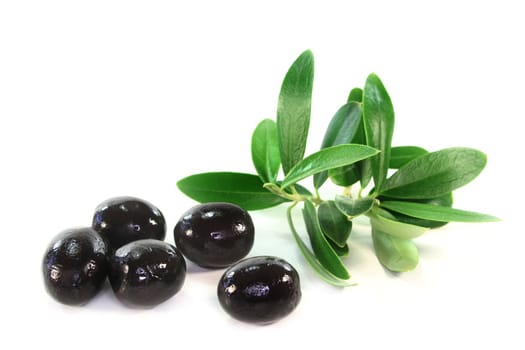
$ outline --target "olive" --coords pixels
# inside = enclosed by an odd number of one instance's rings
[[[100,235],[91,228],[77,228],[63,231],[52,240],[45,253],[42,266],[45,285],[48,292],[53,298],[62,303],[72,305],[78,305],[86,303],[100,291],[107,276],[107,247]]]
[[[130,197],[115,197],[102,202],[96,209],[93,219],[92,227],[106,240],[111,251],[114,251],[127,243],[141,239],[151,239],[164,240],[166,233],[166,223],[163,215],[160,210],[148,202],[141,199]]]
[[[280,258],[265,256],[260,256],[242,260],[225,271],[218,284],[217,292],[219,301],[224,310],[234,318],[241,321],[264,324],[274,322],[290,314],[296,307],[300,301],[301,297],[300,281],[298,273],[288,262]]]
[[[186,212],[180,219],[174,229],[174,238],[176,246],[180,249],[186,258],[203,267],[212,268],[226,267],[246,256],[254,245],[254,226],[251,218],[247,211],[236,205],[228,203],[214,202],[195,206]]]
[[[113,290],[117,298],[122,302],[130,306],[151,307],[166,301],[180,291],[185,281],[186,265],[184,258],[178,249],[169,243],[153,239],[147,239],[131,242],[117,249],[110,259],[109,268],[109,279]]]

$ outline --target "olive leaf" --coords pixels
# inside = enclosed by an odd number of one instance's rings
[[[313,252],[321,264],[334,275],[341,279],[345,280],[351,278],[346,268],[342,263],[337,254],[327,241],[320,227],[315,207],[309,200],[304,202],[303,216],[307,232],[309,236]]]
[[[398,169],[407,163],[416,158],[420,156],[428,153],[428,151],[420,147],[414,146],[400,146],[396,147],[391,147],[391,155],[390,159],[389,168],[394,169]]]
[[[303,241],[299,235],[293,223],[292,214],[292,209],[294,208],[295,204],[288,208],[286,214],[288,223],[293,236],[296,243],[303,256],[307,262],[313,270],[321,279],[330,284],[335,286],[342,287],[346,287],[354,285],[354,284],[347,281],[339,278],[326,269],[319,261],[316,257],[310,250]]]
[[[387,211],[398,221],[409,224],[431,228],[438,228],[443,226],[447,224],[448,222],[428,220],[417,218],[396,212],[389,210]],[[404,199],[403,202],[413,202],[426,204],[435,206],[444,207],[452,207],[453,201],[453,196],[451,192],[442,196],[434,198],[428,199]],[[393,200],[392,198],[385,197],[379,196],[378,198],[381,203],[384,201]]]
[[[369,174],[368,181],[370,181],[371,175],[367,166],[369,162],[368,158],[363,160],[346,166],[331,169],[328,171],[328,175],[334,184],[341,186],[350,186],[357,182],[361,180],[366,181],[367,174]],[[366,144],[366,139],[365,139],[363,123],[361,118],[358,128],[351,142],[353,144]]]
[[[189,197],[201,203],[208,202],[227,202],[239,205],[246,210],[254,210],[263,209],[275,206],[287,201],[287,200],[272,193],[263,188],[263,184],[259,176],[250,174],[227,172],[211,172],[192,175],[178,181],[177,185],[180,190]]]
[[[438,197],[450,192],[468,183],[478,176],[483,169],[486,163],[486,155],[479,151],[474,149],[457,147],[455,148],[450,148],[426,154],[419,157],[408,163],[402,167],[387,180],[380,193],[385,196],[396,198],[421,199]]]
[[[295,165],[288,173],[282,182],[281,187],[284,188],[314,174],[337,167],[354,163],[360,160],[365,159],[374,155],[378,152],[377,150],[364,145],[344,144],[323,149],[310,155]]]
[[[345,257],[349,255],[349,248],[348,244],[345,244],[345,245],[341,247],[336,244],[336,243],[329,239],[327,239],[327,240],[334,251],[339,257]]]
[[[364,161],[357,162],[348,166],[345,166],[328,170],[328,175],[334,184],[345,187],[350,186],[360,180],[360,173],[359,171],[361,163],[367,160],[362,160]]]
[[[416,267],[419,261],[419,255],[418,250],[414,243],[411,240],[399,238],[382,231],[372,225],[372,236],[375,252],[378,259],[384,267],[393,272],[404,272],[412,270]]]
[[[363,96],[363,90],[360,88],[356,87],[351,90],[347,99],[347,102],[362,102]]]
[[[345,215],[349,217],[355,217],[367,213],[371,209],[374,204],[374,199],[370,197],[356,198],[352,198],[345,196],[337,195],[335,198],[335,204],[339,211]]]
[[[386,90],[378,76],[374,74],[370,74],[367,78],[363,92],[363,119],[367,145],[377,149],[381,152],[369,160],[373,179],[376,191],[380,192],[387,175],[390,159],[390,152],[394,126],[394,112],[392,103]]]
[[[256,170],[263,182],[275,182],[277,177],[280,166],[280,157],[278,141],[277,128],[276,123],[270,119],[265,119],[257,125],[252,136],[251,148],[252,160]]]
[[[336,245],[343,249],[352,231],[352,223],[337,207],[334,201],[323,201],[318,208],[318,218],[321,229],[325,236]]]
[[[311,99],[313,86],[314,68],[314,60],[312,52],[308,50],[300,55],[288,70],[281,87],[278,104],[277,113],[277,125],[280,155],[283,169],[285,176],[290,169],[302,159],[304,155],[310,122],[311,104]]]
[[[363,166],[369,161],[365,159],[350,165],[328,170],[328,175],[334,184],[341,186],[350,186],[362,179],[362,173],[365,174],[365,177],[369,174],[368,182],[371,177],[371,173],[365,171],[369,168],[365,167],[364,171],[362,170]],[[362,118],[362,112],[361,110],[360,122],[354,135],[350,143],[355,144],[366,144],[365,133]],[[347,100],[347,103],[353,102],[362,103],[362,96],[363,92],[361,88],[353,88],[350,93]]]
[[[462,210],[446,207],[442,207],[429,204],[409,202],[399,201],[385,201],[381,203],[381,207],[406,215],[421,219],[445,222],[490,222],[499,221],[500,219],[490,215],[469,211]]]
[[[375,207],[371,213],[369,213],[370,221],[372,226],[381,231],[386,232],[391,235],[399,238],[406,239],[411,239],[419,236],[425,233],[429,228],[403,223],[398,221],[391,214],[386,211],[379,208]]]
[[[346,104],[339,109],[331,120],[325,133],[321,147],[321,149],[337,145],[351,143],[351,142],[355,135],[361,122],[361,107],[359,103],[351,102]],[[314,175],[314,184],[315,188],[320,188],[328,177],[328,173],[325,171]]]

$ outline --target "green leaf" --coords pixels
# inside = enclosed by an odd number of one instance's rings
[[[341,257],[345,257],[349,255],[349,248],[348,244],[346,244],[342,247],[338,246],[336,243],[329,239],[327,239],[330,245],[338,256]]]
[[[324,136],[321,148],[322,149],[333,146],[343,144],[350,144],[355,135],[361,122],[361,108],[359,103],[351,102],[346,104],[339,109],[331,120]],[[328,176],[327,172],[325,171],[314,175],[314,186],[319,189],[326,180]]]
[[[292,65],[285,76],[281,89],[279,97],[277,113],[277,124],[280,154],[284,173],[286,175],[292,167],[302,159],[305,151],[310,119],[311,107],[311,100],[313,84],[314,70],[314,60],[312,52],[308,50],[300,55]]]
[[[447,224],[447,222],[443,222],[430,220],[426,220],[417,218],[399,213],[391,211],[388,212],[395,217],[395,220],[405,223],[430,228],[436,228],[441,227]],[[403,199],[406,201],[426,204],[436,206],[447,207],[451,207],[453,203],[453,198],[452,193],[448,193],[444,195],[436,198],[428,199]],[[385,201],[392,200],[387,197],[377,197],[381,202]]]
[[[438,197],[454,190],[468,183],[478,176],[486,164],[486,155],[477,150],[468,148],[449,148],[442,150],[426,154],[419,157],[408,163],[402,167],[388,179],[380,193],[386,196],[396,198],[421,199]]]
[[[323,233],[333,242],[341,248],[345,246],[352,229],[352,223],[336,206],[335,201],[323,201],[318,208],[318,217],[320,226]]]
[[[320,227],[315,207],[310,201],[305,201],[304,204],[303,215],[307,231],[314,254],[322,265],[334,275],[341,279],[349,279],[350,275],[338,256],[326,239]]]
[[[363,180],[362,188],[366,187],[371,178],[371,173],[368,166],[369,160],[364,160],[350,165],[328,170],[328,176],[331,178],[332,182],[339,186],[350,186],[360,180]],[[361,114],[361,120],[354,136],[350,143],[355,144],[366,144],[366,140],[364,128]],[[359,88],[353,88],[348,97],[348,102],[356,102],[361,103],[363,91]]]
[[[381,152],[378,155],[370,159],[372,174],[376,191],[381,191],[384,182],[386,178],[389,166],[391,143],[394,127],[394,112],[392,103],[388,94],[380,79],[374,74],[370,74],[367,79],[363,93],[363,118],[367,144],[368,145],[377,149]]]
[[[361,108],[359,103],[351,102],[342,106],[336,113],[332,119],[325,133],[321,148],[322,149],[333,146],[343,144],[349,144],[355,135],[361,120]]]
[[[370,182],[372,178],[372,164],[370,159],[366,159],[366,160],[361,161],[359,165],[360,179],[361,188],[363,189],[367,187]]]
[[[345,215],[351,217],[355,217],[365,213],[369,211],[372,207],[374,203],[374,199],[370,197],[354,198],[356,199],[345,196],[337,195],[335,198],[335,204],[338,209]]]
[[[375,252],[380,262],[384,267],[393,272],[403,272],[412,270],[417,266],[419,259],[418,249],[411,240],[398,238],[382,231],[372,225],[372,236]]]
[[[360,160],[365,159],[378,153],[378,151],[370,147],[364,145],[344,144],[346,145],[341,145],[329,147],[312,154],[301,161],[290,170],[282,183],[281,187],[284,188],[311,175],[334,168],[354,163]]]
[[[341,186],[350,186],[360,180],[367,181],[367,180],[362,178],[362,174],[366,175],[367,174],[366,170],[368,169],[365,164],[369,163],[369,158],[350,165],[332,169],[328,170],[328,174],[334,184]],[[366,139],[365,139],[363,123],[361,121],[351,143],[354,144],[366,144]],[[368,178],[369,182],[371,178],[371,172]]]
[[[446,207],[442,207],[429,204],[397,201],[385,201],[381,203],[381,207],[400,213],[421,219],[445,222],[490,222],[499,221],[499,219],[493,216],[475,212],[467,211]]]
[[[256,175],[227,172],[212,172],[192,175],[181,180],[176,184],[180,190],[189,197],[202,203],[207,202],[227,202],[239,205],[246,210],[255,210],[269,208],[280,204],[286,201],[286,200],[264,189],[261,179]]]
[[[357,182],[360,178],[359,173],[359,168],[362,161],[348,166],[345,166],[337,168],[331,169],[328,171],[328,175],[334,184],[345,187],[350,186]]]
[[[363,92],[361,88],[353,88],[350,92],[348,97],[347,102],[362,102],[363,94]]]
[[[400,146],[398,147],[391,147],[391,156],[389,166],[392,169],[398,169],[407,163],[416,158],[429,152],[424,149],[416,146]]]
[[[343,280],[334,275],[324,267],[306,245],[300,237],[296,230],[294,226],[292,217],[291,213],[293,208],[296,205],[294,204],[287,209],[287,219],[290,229],[295,240],[303,256],[307,262],[317,275],[326,282],[335,286],[342,287],[346,287],[354,285],[353,283],[349,283],[347,280]]]
[[[252,136],[251,149],[253,163],[257,172],[264,183],[268,182],[275,183],[278,173],[280,165],[280,157],[276,122],[270,119],[265,119],[257,125]]]
[[[419,236],[426,232],[429,228],[403,223],[394,219],[396,218],[386,211],[378,208],[374,208],[374,210],[369,214],[371,225],[378,230],[385,232],[393,236],[404,239],[411,239]]]

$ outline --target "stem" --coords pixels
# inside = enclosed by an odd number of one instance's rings
[[[281,197],[295,202],[298,201],[304,200],[302,196],[296,192],[294,188],[291,190],[295,192],[294,194],[290,194],[281,189],[280,187],[275,184],[271,183],[267,183],[263,185],[264,188],[276,195]]]
[[[299,202],[309,200],[318,205],[323,201],[319,196],[309,196],[301,195],[297,190],[293,184],[289,187],[292,192],[291,194],[287,192],[280,188],[277,184],[271,183],[264,183],[263,187],[272,193],[276,195],[291,201],[295,202]]]
[[[314,201],[316,201],[314,202],[319,201],[319,203],[323,201],[322,200],[320,196],[319,190],[316,186],[315,188],[315,196]]]

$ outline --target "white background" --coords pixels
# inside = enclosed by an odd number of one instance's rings
[[[1,349],[32,347],[61,349],[136,348],[164,349],[185,346],[232,348],[318,345],[346,348],[478,348],[523,349],[524,302],[523,273],[523,229],[516,223],[522,212],[522,176],[517,173],[521,162],[525,63],[523,48],[525,28],[520,1],[424,1],[265,2],[199,1],[185,2],[149,1],[4,1],[0,3],[0,124],[2,252],[0,256]],[[490,157],[485,171],[472,183],[456,192],[456,207],[495,214],[505,221],[492,224],[451,224],[417,239],[421,257],[417,270],[397,276],[384,271],[374,257],[366,221],[357,222],[350,242],[351,256],[344,260],[358,286],[341,290],[327,285],[315,278],[301,257],[286,226],[283,207],[253,213],[257,234],[252,255],[269,254],[283,257],[296,266],[302,277],[303,299],[295,313],[273,325],[260,327],[234,321],[220,309],[214,292],[221,271],[203,271],[190,264],[184,289],[174,298],[152,310],[130,310],[119,304],[108,288],[85,307],[65,307],[46,295],[39,270],[44,249],[53,236],[67,227],[89,225],[94,207],[105,198],[121,195],[134,195],[151,201],[163,211],[169,224],[167,240],[173,242],[172,229],[181,214],[195,203],[178,192],[175,181],[192,173],[221,170],[252,171],[249,147],[252,130],[262,118],[274,118],[281,81],[291,62],[307,47],[315,53],[316,72],[308,153],[318,149],[326,124],[354,86],[362,86],[369,72],[377,72],[390,92],[396,110],[395,145],[417,144],[432,150],[453,146],[481,148]]]

